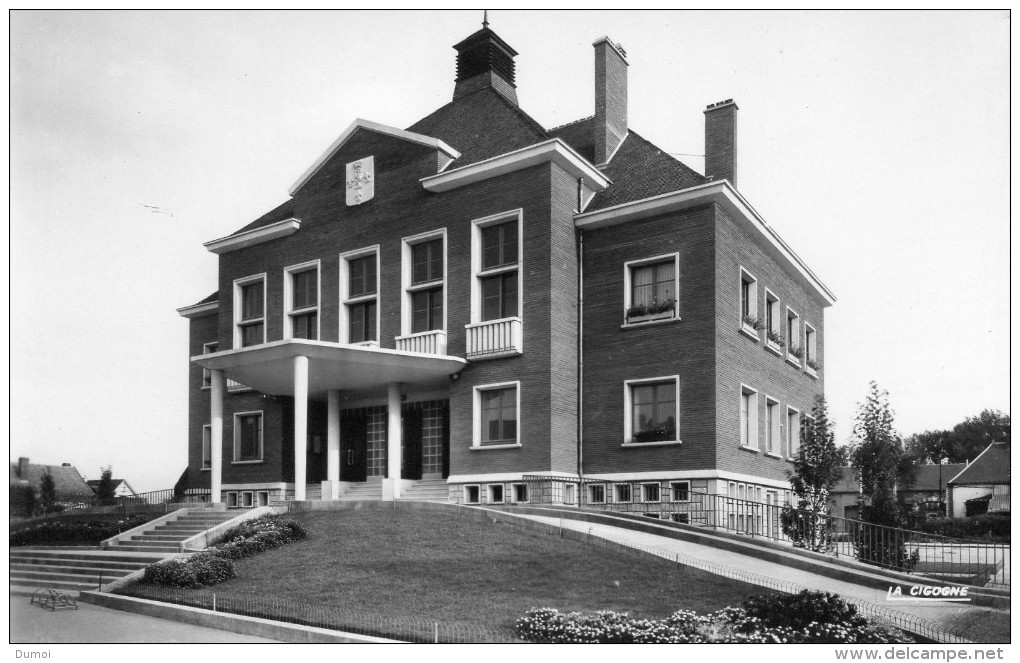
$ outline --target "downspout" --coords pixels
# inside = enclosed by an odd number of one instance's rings
[[[578,493],[578,504],[582,504],[583,496],[583,384],[584,372],[583,353],[584,347],[583,338],[583,302],[584,298],[583,291],[584,230],[578,227],[577,232],[577,262],[578,266],[577,287],[577,389],[577,473],[579,478]],[[577,206],[578,214],[582,212],[583,178],[578,178],[577,199]]]

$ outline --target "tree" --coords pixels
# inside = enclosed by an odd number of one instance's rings
[[[47,468],[42,477],[40,484],[40,496],[39,503],[44,513],[49,513],[55,510],[57,500],[55,483],[51,473]]]
[[[96,495],[100,503],[104,505],[115,503],[115,488],[112,476],[112,470],[111,466],[103,466],[101,469],[101,477],[96,490]]]
[[[817,396],[813,408],[813,419],[806,422],[801,428],[801,442],[789,476],[792,489],[797,498],[796,510],[788,506],[782,511],[783,531],[793,540],[795,545],[820,552],[827,552],[831,547],[828,523],[830,493],[838,481],[842,455],[835,443],[835,437],[824,397]]]
[[[863,522],[888,528],[901,528],[904,522],[904,510],[897,494],[897,488],[910,482],[913,465],[912,460],[906,453],[901,439],[893,427],[894,415],[888,403],[888,392],[879,389],[875,382],[871,382],[867,400],[859,405],[854,424],[851,461],[861,487],[860,514]],[[864,526],[856,540],[858,558],[866,562],[894,568],[909,570],[916,564],[916,552],[912,555],[906,554],[904,537],[888,529]]]
[[[910,436],[906,441],[907,453],[919,462],[938,464],[944,461],[951,463],[963,463],[972,460],[994,441],[1010,440],[1010,415],[994,410],[984,410],[977,416],[969,417],[949,430],[927,431]]]

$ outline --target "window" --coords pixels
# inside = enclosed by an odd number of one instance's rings
[[[670,483],[670,489],[673,502],[686,502],[690,501],[690,481],[675,481]]]
[[[269,491],[257,491],[257,506],[261,507],[269,505]]]
[[[812,370],[817,370],[817,357],[816,334],[815,329],[809,324],[805,323],[805,344],[804,348],[805,354],[805,364]]]
[[[314,340],[319,339],[319,262],[315,261],[285,269],[285,306],[287,313],[285,320],[285,337]]]
[[[625,382],[625,405],[627,412],[625,427],[625,443],[678,442],[676,422],[679,414],[677,394],[678,390],[678,376],[629,381]]]
[[[444,307],[445,259],[445,231],[437,238],[434,233],[424,239],[418,237],[404,240],[405,270],[405,288],[409,302],[410,316],[410,326],[405,325],[404,329],[411,334],[445,329]]]
[[[780,454],[781,437],[780,428],[781,424],[779,402],[772,398],[766,396],[766,452],[772,454]]]
[[[464,492],[463,494],[464,502],[470,504],[476,504],[480,503],[480,486],[476,485],[464,486]]]
[[[685,513],[675,513],[671,515],[671,520],[678,523],[689,524],[690,520],[689,514]]]
[[[740,273],[740,310],[741,328],[754,335],[757,339],[757,330],[761,327],[758,318],[757,291],[757,280],[747,271],[741,268]]]
[[[628,503],[632,501],[632,488],[630,484],[617,484],[614,486],[615,492],[615,502],[622,503]]]
[[[800,319],[796,312],[787,306],[786,334],[788,359],[789,357],[799,363],[804,351],[800,341]]]
[[[660,484],[656,483],[646,483],[641,485],[642,493],[642,502],[660,502]]]
[[[797,410],[788,406],[787,411],[787,446],[789,457],[792,458],[796,457],[799,448],[800,432],[800,412]]]
[[[512,498],[513,502],[527,502],[527,486],[523,483],[512,484]]]
[[[488,484],[488,503],[504,503],[504,486],[501,484]]]
[[[605,503],[605,488],[604,484],[593,484],[588,486],[589,503],[596,504]]]
[[[247,412],[234,414],[234,450],[233,459],[235,463],[254,462],[261,462],[263,455],[263,423],[262,412]]]
[[[742,447],[758,450],[758,437],[757,430],[758,410],[757,391],[745,385],[741,385],[740,404],[740,443]]]
[[[766,317],[765,326],[769,346],[775,349],[782,349],[782,326],[780,300],[772,292],[766,289],[765,294],[766,303],[765,312]]]
[[[678,269],[679,253],[625,263],[625,323],[643,322],[677,317],[678,281]]]
[[[202,389],[206,389],[211,388],[211,370],[203,367],[202,372]],[[203,343],[203,355],[214,353],[218,351],[218,342]]]
[[[475,233],[475,248],[473,259],[477,283],[473,289],[476,297],[472,315],[473,322],[482,322],[520,316],[519,283],[520,245],[519,241],[521,217],[520,212],[509,215],[502,215],[476,221],[474,225]]]
[[[343,299],[341,326],[342,331],[341,338],[346,337],[346,342],[353,344],[378,342],[378,246],[341,255],[341,292]]]
[[[211,469],[211,433],[212,429],[210,424],[202,426],[202,449],[201,453],[202,461],[201,469]]]
[[[569,483],[564,486],[564,504],[574,504],[576,501],[575,497],[576,491],[576,484],[573,483]]]
[[[238,503],[238,493],[235,491],[230,491],[226,493],[226,504],[228,508],[237,507]]]
[[[240,502],[239,506],[243,508],[251,508],[253,505],[254,496],[252,491],[242,491],[238,494],[240,495]]]
[[[519,382],[479,387],[475,387],[475,425],[474,446],[518,445],[518,412]]]
[[[235,281],[235,347],[247,347],[265,343],[265,275],[260,275]]]

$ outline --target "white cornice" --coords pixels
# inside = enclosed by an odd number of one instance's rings
[[[372,122],[358,117],[301,176],[289,189],[289,193],[292,197],[360,128],[419,144],[436,149],[446,154],[451,160],[459,157],[460,153],[441,140],[431,137]]]
[[[681,210],[708,203],[716,203],[750,234],[764,240],[774,257],[791,268],[804,284],[813,291],[829,306],[835,303],[836,297],[776,232],[730,184],[726,179],[614,206],[609,208],[575,215],[575,225],[580,228],[596,228],[619,224],[632,220]]]
[[[576,178],[584,178],[586,184],[595,191],[603,191],[611,182],[589,162],[557,137],[550,140],[520,149],[479,162],[420,179],[425,190],[436,193],[444,192],[480,181],[518,171],[548,161],[555,163]]]
[[[272,224],[207,242],[203,244],[210,252],[221,254],[263,243],[293,234],[300,228],[301,221],[295,218],[290,218]]]
[[[212,314],[218,310],[218,300],[211,302],[203,303],[187,306],[176,309],[179,315],[186,318],[194,318],[201,317]]]

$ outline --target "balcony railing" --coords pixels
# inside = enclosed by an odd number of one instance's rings
[[[432,331],[423,332],[402,336],[396,337],[396,350],[401,351],[441,355],[445,355],[447,346],[446,333],[444,330],[434,330]]]
[[[520,318],[514,317],[466,325],[467,339],[467,359],[484,359],[516,355],[522,354],[522,324]]]
[[[236,392],[251,391],[252,389],[236,381],[231,379],[226,379],[226,387],[228,392]]]

